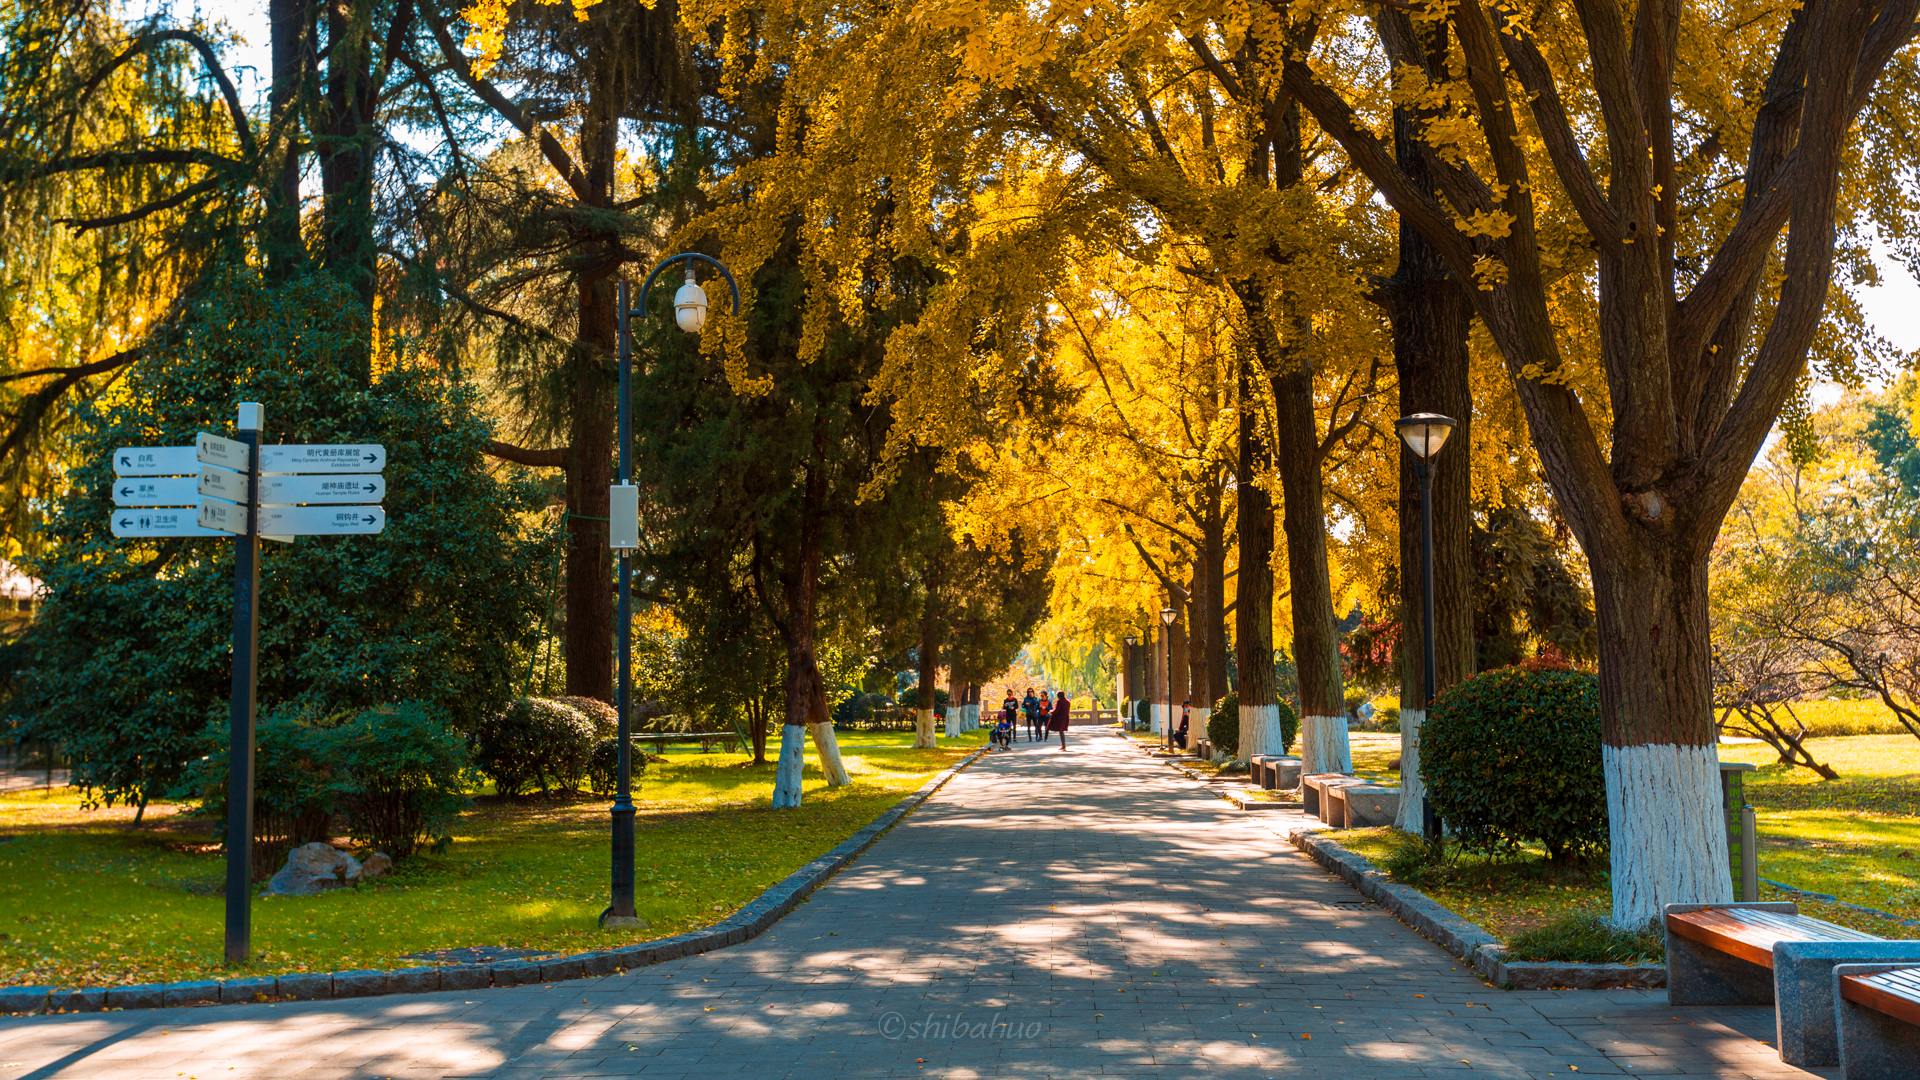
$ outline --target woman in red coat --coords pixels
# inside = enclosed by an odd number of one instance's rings
[[[1067,694],[1063,691],[1058,693],[1058,697],[1053,706],[1048,726],[1049,730],[1059,732],[1062,752],[1066,750],[1066,734],[1069,727],[1071,704]]]

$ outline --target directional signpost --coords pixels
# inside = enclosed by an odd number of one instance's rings
[[[233,537],[236,551],[233,608],[225,955],[228,962],[250,962],[254,763],[258,631],[259,539],[290,541],[295,535],[338,536],[377,534],[384,529],[385,451],[380,445],[260,445],[264,409],[257,403],[239,405],[235,439],[201,432],[192,446],[120,448],[114,451],[112,535],[126,538]]]

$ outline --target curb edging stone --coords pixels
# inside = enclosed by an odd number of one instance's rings
[[[525,985],[607,975],[742,943],[760,935],[965,768],[989,752],[990,745],[978,749],[933,777],[843,842],[801,867],[725,920],[710,927],[652,941],[541,960],[517,960],[495,963],[242,977],[120,987],[68,989],[40,986],[0,987],[0,1015],[221,1004],[267,1000],[315,1000]]]
[[[1505,947],[1482,927],[1462,917],[1412,887],[1394,882],[1363,857],[1321,834],[1320,828],[1304,827],[1289,830],[1288,841],[1427,938],[1468,963],[1491,984],[1515,990],[1634,988],[1664,988],[1668,979],[1665,965],[1529,962],[1505,960]]]

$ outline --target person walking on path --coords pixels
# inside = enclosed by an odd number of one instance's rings
[[[1026,691],[1022,704],[1022,708],[1027,724],[1027,741],[1036,741],[1044,739],[1041,727],[1042,705],[1035,695],[1033,690],[1030,686]]]
[[[1006,691],[1004,700],[1001,707],[1004,718],[1011,730],[1015,724],[1019,709],[1019,703],[1010,687]]]
[[[1067,750],[1066,735],[1070,722],[1071,702],[1066,693],[1061,691],[1053,705],[1049,725],[1050,730],[1060,732],[1060,748],[1063,752]]]

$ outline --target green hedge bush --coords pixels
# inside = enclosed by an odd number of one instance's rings
[[[1542,843],[1552,858],[1596,853],[1607,844],[1606,794],[1601,759],[1598,679],[1592,674],[1568,669],[1529,664],[1484,672],[1439,693],[1421,730],[1420,771],[1433,807],[1466,850],[1509,855],[1530,839]]]
[[[496,792],[505,796],[519,795],[537,787],[543,794],[576,793],[582,790],[595,742],[594,724],[581,711],[551,699],[525,697],[514,700],[503,710],[484,719],[478,727],[476,765],[494,780]]]
[[[355,842],[401,860],[426,847],[445,848],[455,816],[470,803],[465,792],[473,779],[466,739],[453,729],[446,713],[431,703],[409,702],[326,716],[309,707],[291,707],[268,714],[256,724],[254,872],[258,878],[274,874],[291,848],[313,841],[328,841],[342,830]],[[201,811],[223,827],[227,813],[228,725],[224,720],[208,726],[200,736],[205,755],[193,763],[179,796],[200,803]]]
[[[618,754],[619,741],[616,737],[597,740],[591,753],[587,773],[589,784],[594,792],[602,794],[614,794],[617,788]],[[631,791],[636,793],[640,790],[639,777],[648,764],[644,744],[634,743],[630,749]]]
[[[1219,752],[1237,757],[1240,727],[1237,691],[1230,691],[1213,706],[1207,725],[1207,738]],[[1290,753],[1298,735],[1299,719],[1287,702],[1281,700],[1278,704],[1283,741],[1283,752]]]
[[[595,698],[571,696],[564,696],[552,700],[578,710],[593,724],[595,739],[613,739],[618,733],[619,714],[614,706]]]

